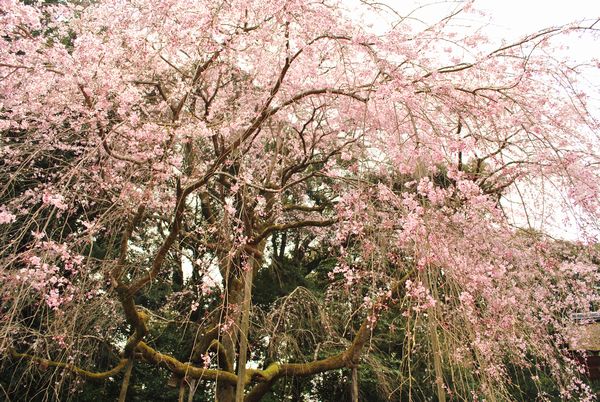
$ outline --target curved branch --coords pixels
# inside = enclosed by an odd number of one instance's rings
[[[127,294],[128,290],[127,286],[119,285],[116,289],[119,298],[123,307],[125,316],[127,321],[133,328],[134,332],[132,336],[130,336],[124,348],[124,356],[128,357],[132,356],[137,344],[141,341],[148,331],[146,324],[149,318],[149,317],[144,311],[138,310],[132,297]]]
[[[362,352],[371,335],[371,332],[376,324],[367,317],[363,322],[353,339],[352,343],[348,349],[333,356],[327,358],[306,363],[292,363],[282,364],[274,363],[263,370],[251,370],[251,376],[263,382],[256,385],[246,396],[245,402],[258,402],[262,397],[279,378],[290,376],[308,376],[337,369],[355,367],[358,363]],[[414,268],[408,272],[392,286],[392,294],[399,292],[406,281],[413,273]],[[380,301],[383,301],[383,296]]]
[[[70,363],[59,362],[46,359],[23,353],[18,353],[11,349],[11,357],[19,359],[29,359],[36,362],[45,367],[54,367],[66,369],[78,375],[91,379],[104,379],[116,374],[123,370],[130,360],[125,358],[120,360],[118,364],[113,368],[107,371],[101,372],[92,372],[78,367]]]
[[[218,360],[220,367],[224,370],[231,372],[233,371],[233,365],[228,358],[227,353],[224,347],[218,339],[213,339],[208,348],[208,350],[212,350],[218,354],[219,360]]]
[[[136,349],[141,353],[143,358],[148,362],[167,369],[172,372],[182,377],[215,381],[219,381],[235,385],[237,381],[237,375],[223,370],[207,369],[200,367],[195,367],[188,363],[184,363],[173,357],[159,352],[149,346],[144,342],[139,342]]]
[[[299,204],[285,204],[281,207],[285,211],[292,211],[313,212],[321,212],[325,209],[324,205],[311,206]]]
[[[111,149],[103,133],[102,134],[103,130],[99,130],[102,131],[100,135],[103,148],[107,154],[115,159],[123,161],[132,163],[138,165],[142,165],[144,161],[140,161],[136,159],[128,157],[124,155],[117,153]]]
[[[369,339],[374,324],[367,318],[356,333],[350,346],[342,352],[327,358],[306,363],[287,363],[283,364],[275,363],[263,370],[247,369],[244,378],[243,384],[247,385],[254,380],[261,381],[245,396],[245,401],[258,401],[279,378],[286,376],[308,376],[337,369],[356,366],[363,350]],[[136,341],[135,350],[140,353],[145,361],[167,369],[179,376],[194,379],[199,379],[211,381],[220,381],[232,385],[236,385],[238,376],[232,372],[216,369],[208,369],[194,366],[188,363],[184,363],[169,355],[159,352],[142,341]],[[109,371],[100,373],[93,373],[65,363],[52,362],[28,355],[12,353],[16,357],[32,358],[50,365],[68,368],[79,374],[92,378],[104,378],[117,373],[125,367],[129,359],[122,359],[118,366]],[[392,286],[392,293],[398,292],[404,283],[415,270],[411,270]],[[136,314],[142,323],[144,318],[139,316],[141,312]],[[215,342],[210,347],[219,346]]]
[[[269,236],[272,232],[278,231],[297,228],[308,227],[324,227],[329,226],[334,224],[339,221],[336,219],[330,219],[328,220],[307,220],[287,223],[281,224],[274,224],[269,226],[262,230],[260,234],[253,239],[253,243],[256,244]]]

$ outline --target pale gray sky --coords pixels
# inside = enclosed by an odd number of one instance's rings
[[[595,0],[482,0],[475,3],[476,7],[488,13],[492,23],[499,31],[509,36],[515,36],[523,34],[550,26],[559,25],[584,19],[591,19],[600,17],[600,1]]]

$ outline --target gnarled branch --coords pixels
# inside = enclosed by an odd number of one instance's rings
[[[78,375],[91,379],[104,379],[116,374],[123,370],[131,359],[122,358],[115,367],[107,371],[101,372],[93,372],[77,367],[75,364],[54,361],[23,353],[18,353],[13,350],[10,351],[12,357],[18,359],[28,359],[46,367],[54,367],[66,369]]]

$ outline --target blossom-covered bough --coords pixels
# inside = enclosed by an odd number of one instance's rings
[[[0,164],[1,350],[3,369],[29,363],[33,370],[48,369],[46,399],[53,399],[70,378],[108,378],[127,370],[121,398],[125,398],[132,365],[155,365],[170,371],[193,395],[199,384],[219,401],[258,401],[284,378],[309,377],[344,368],[353,370],[353,398],[358,398],[357,366],[373,364],[377,333],[401,327],[396,383],[384,389],[388,398],[411,397],[416,382],[427,382],[442,401],[449,395],[503,401],[511,390],[509,367],[548,373],[564,397],[592,397],[581,379],[581,369],[565,350],[570,332],[569,313],[590,311],[598,301],[597,236],[599,212],[599,124],[590,109],[580,73],[599,64],[571,65],[552,54],[563,36],[595,34],[597,20],[544,30],[495,48],[482,35],[454,31],[453,18],[472,7],[465,2],[446,18],[424,29],[384,8],[361,3],[359,7],[391,23],[380,33],[352,16],[355,11],[336,1],[146,1],[104,0],[88,4],[29,5],[9,0],[0,2]],[[330,281],[324,298],[314,297],[299,288],[261,310],[253,307],[252,290],[257,276],[276,260],[294,256],[303,264],[297,271],[316,276],[304,268],[316,254],[337,260],[324,277]],[[187,337],[180,350],[160,350],[151,331],[179,322]],[[556,242],[544,229],[555,219],[564,219],[578,235],[577,243]],[[414,366],[424,355],[430,363],[428,378],[415,378]],[[159,304],[152,302],[150,292],[163,291]]]

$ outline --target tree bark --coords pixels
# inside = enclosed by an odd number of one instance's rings
[[[263,259],[254,254],[250,254],[247,269],[244,273],[244,290],[241,323],[239,338],[239,347],[238,366],[237,370],[238,374],[238,378],[236,388],[236,402],[243,402],[244,398],[244,392],[246,376],[246,369],[248,346],[249,318],[251,305],[252,293],[252,288],[254,271],[259,269]],[[263,239],[259,244],[256,250],[258,255],[262,255],[265,243]]]
[[[177,241],[174,248],[173,253],[174,251],[176,261],[173,265],[172,276],[172,288],[174,292],[180,292],[184,285],[183,266],[183,261],[182,246],[180,241]]]
[[[185,378],[183,378],[180,380],[179,387],[178,402],[184,402],[185,396],[186,383]]]
[[[359,392],[358,373],[358,369],[356,366],[352,367],[351,390],[351,401],[354,402],[358,402],[359,400]]]
[[[193,402],[194,394],[195,396],[197,380],[195,379],[191,379],[189,385],[188,402]]]
[[[133,367],[133,359],[130,359],[127,364],[124,377],[120,391],[119,400],[117,401],[121,402],[125,402],[126,401],[126,397],[129,386],[131,376]]]

